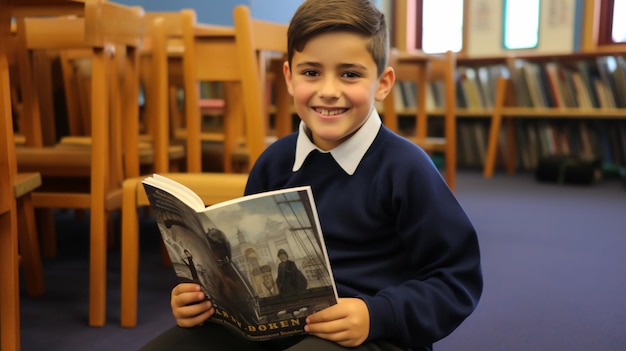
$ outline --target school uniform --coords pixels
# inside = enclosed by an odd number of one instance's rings
[[[384,127],[376,110],[372,109],[367,121],[353,136],[329,152],[322,151],[312,143],[305,125],[301,122],[298,132],[277,140],[265,150],[251,170],[245,194],[304,185],[311,185],[339,297],[358,297],[367,304],[370,315],[370,331],[367,341],[360,347],[352,350],[431,350],[434,342],[448,335],[474,310],[482,292],[482,279],[478,241],[473,225],[427,154],[420,147]],[[301,342],[302,336],[270,343],[255,343],[261,350],[349,350],[332,343],[320,345],[324,340],[308,336]],[[213,346],[217,340],[213,340],[203,349],[222,350]]]

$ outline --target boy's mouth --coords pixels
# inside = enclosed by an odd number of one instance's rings
[[[345,108],[321,108],[317,107],[313,109],[321,115],[326,116],[333,116],[338,115],[344,113],[349,109]]]

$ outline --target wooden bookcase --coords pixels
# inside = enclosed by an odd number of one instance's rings
[[[520,134],[516,129],[516,120],[535,120],[551,124],[561,121],[585,121],[626,120],[626,52],[608,52],[603,51],[562,55],[523,56],[502,58],[509,68],[509,75],[500,77],[497,81],[495,103],[492,109],[487,150],[483,172],[485,177],[491,177],[494,172],[498,148],[503,146],[506,163],[506,172],[513,173],[516,169],[516,161],[519,157],[516,148],[521,146],[517,138]],[[619,125],[619,129],[613,150],[620,153],[618,162],[623,166],[626,161],[626,141],[624,137],[626,126]],[[548,75],[548,67],[556,67],[557,75]],[[502,146],[501,129],[504,123],[505,142]],[[607,62],[609,66],[608,70],[600,67]],[[607,140],[598,140],[599,143],[607,143]],[[516,71],[518,66],[522,67],[522,71]],[[601,139],[607,136],[597,135]]]

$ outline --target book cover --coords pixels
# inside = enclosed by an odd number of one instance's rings
[[[208,321],[226,324],[251,340],[262,340],[303,333],[306,316],[337,303],[337,293],[310,187],[299,187],[246,196],[206,207],[199,196],[183,185],[165,177],[156,174],[142,181],[176,274],[183,281],[198,283],[215,307],[215,313]]]

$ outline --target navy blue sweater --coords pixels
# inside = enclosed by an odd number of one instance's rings
[[[257,161],[250,173],[245,194],[295,186],[311,185],[339,296],[361,298],[366,302],[370,315],[370,332],[368,340],[386,339],[398,345],[430,348],[432,343],[448,335],[474,310],[482,290],[482,279],[478,241],[473,225],[429,158],[420,148],[382,126],[376,138],[364,156],[353,175],[349,175],[338,165],[330,154],[314,151],[309,154],[301,169],[293,173],[297,134],[287,136],[270,145]]]

